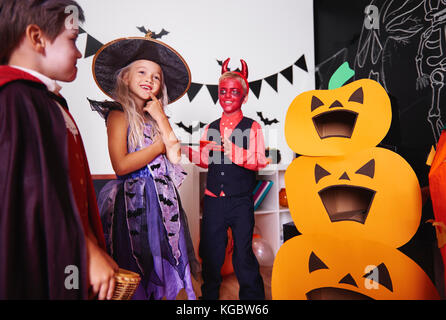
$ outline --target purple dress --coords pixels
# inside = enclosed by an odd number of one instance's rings
[[[181,289],[185,289],[189,299],[196,299],[191,280],[191,273],[196,277],[199,267],[194,251],[187,223],[187,217],[182,207],[177,189],[181,184],[186,174],[180,165],[173,165],[162,153],[146,166],[136,171],[109,182],[103,187],[98,197],[98,203],[108,251],[120,267],[139,273],[141,277],[141,282],[133,299],[160,299],[164,297],[169,300],[175,299]],[[150,136],[151,126],[147,123],[144,130],[144,148],[153,142]],[[128,150],[133,152],[138,150]]]

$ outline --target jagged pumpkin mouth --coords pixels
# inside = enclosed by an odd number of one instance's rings
[[[364,224],[366,220],[375,195],[376,191],[363,187],[348,185],[337,185],[333,186],[330,186],[319,191],[319,195],[329,217],[331,222],[346,221],[355,221]]]
[[[317,132],[320,138],[323,139],[331,137],[338,137],[351,138],[356,124],[358,113],[348,110],[336,110],[325,112],[313,117],[313,122]]]
[[[366,295],[353,291],[345,289],[332,287],[324,287],[322,288],[318,288],[310,291],[306,293],[307,300],[374,300],[374,299]]]

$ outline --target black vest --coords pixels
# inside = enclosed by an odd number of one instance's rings
[[[209,162],[207,178],[207,189],[218,196],[222,189],[226,196],[251,194],[254,188],[256,180],[256,172],[235,164],[225,156],[223,152],[217,151],[209,151]],[[234,144],[247,150],[249,147],[249,140],[251,128],[254,120],[249,118],[243,117],[232,133],[229,138]],[[219,145],[223,145],[220,129],[221,118],[210,124],[207,135],[207,140],[214,141]]]

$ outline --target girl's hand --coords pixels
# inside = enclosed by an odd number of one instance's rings
[[[149,94],[151,98],[151,100],[147,101],[146,105],[143,109],[143,111],[149,113],[152,118],[156,121],[162,120],[166,118],[164,111],[160,102],[154,94],[150,91],[149,90]]]

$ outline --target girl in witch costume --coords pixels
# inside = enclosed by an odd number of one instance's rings
[[[178,53],[164,43],[148,38],[126,38],[113,41],[103,46],[94,57],[93,72],[96,82],[102,91],[115,100],[103,102],[90,101],[94,109],[100,112],[106,120],[110,159],[118,179],[107,183],[97,197],[108,250],[120,267],[137,272],[141,275],[141,283],[135,294],[134,299],[175,299],[180,290],[184,287],[189,299],[196,299],[190,276],[196,272],[199,266],[195,256],[185,214],[177,190],[186,175],[178,163],[180,158],[180,147],[162,107],[184,96],[190,84],[190,72],[186,63]]]

